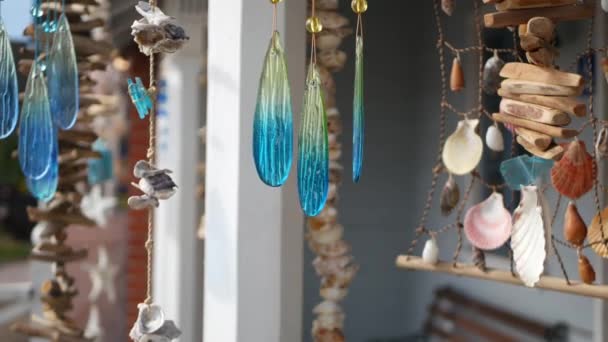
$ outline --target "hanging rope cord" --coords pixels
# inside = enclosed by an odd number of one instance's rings
[[[149,121],[149,143],[147,153],[148,162],[152,165],[154,165],[155,157],[155,111],[157,96],[155,66],[155,55],[153,51],[149,58],[149,63],[150,67],[149,72],[149,91],[152,98],[152,106],[150,110]],[[154,210],[151,206],[148,211],[148,230],[147,239],[145,243],[145,247],[147,252],[147,272],[146,295],[145,304],[151,304],[153,301],[152,293],[153,259],[153,248],[154,244],[153,237],[153,220]],[[153,12],[155,11],[157,5],[156,0],[148,0]]]

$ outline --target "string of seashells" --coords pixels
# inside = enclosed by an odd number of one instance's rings
[[[435,0],[434,11],[439,37],[438,46],[442,83],[440,142],[440,161],[433,171],[433,179],[425,209],[407,254],[398,258],[398,266],[406,268],[442,271],[512,283],[519,283],[510,279],[516,277],[520,284],[591,296],[606,297],[605,286],[592,284],[595,280],[595,273],[583,250],[591,247],[601,257],[608,257],[608,232],[603,223],[608,217],[608,209],[601,212],[600,189],[604,189],[597,179],[597,160],[605,157],[608,150],[608,132],[604,122],[593,115],[593,76],[591,59],[596,52],[606,52],[606,47],[592,48],[593,24],[588,32],[587,47],[577,58],[586,68],[582,72],[589,81],[588,106],[576,98],[584,92],[584,77],[578,74],[556,70],[553,63],[558,52],[554,45],[555,23],[594,18],[595,7],[568,0],[557,2],[547,1],[531,2],[483,0],[484,3],[494,3],[498,11],[481,16],[477,1],[473,2],[478,41],[476,46],[457,49],[444,39],[440,8],[449,16],[454,9],[454,2],[449,0]],[[475,170],[483,155],[483,141],[475,131],[482,115],[494,121],[485,134],[486,145],[493,151],[504,151],[504,139],[498,123],[502,123],[513,136],[514,140],[531,154],[502,161],[500,169],[504,184],[487,184]],[[497,270],[483,276],[467,269],[455,271],[461,248],[463,233],[474,247],[474,262],[482,271],[486,270],[483,251],[496,249],[510,242],[512,273]],[[478,106],[466,112],[459,111],[447,101],[447,87],[456,92],[464,89],[465,83],[460,57],[464,53],[477,53],[479,58]],[[529,63],[522,62],[516,45],[513,49],[491,49],[482,44],[480,23],[482,19],[487,28],[513,27],[514,45],[518,41]],[[449,176],[440,197],[441,212],[446,216],[456,209],[456,222],[435,230],[425,227],[441,170],[448,170]],[[458,230],[458,243],[452,265],[440,264],[436,235],[452,229]],[[587,285],[573,287],[556,244],[577,251],[580,280]],[[588,228],[574,202],[593,188],[597,214]],[[542,282],[545,261],[553,251],[560,264],[564,278]],[[476,181],[493,191],[488,198],[464,212],[471,188]],[[562,195],[570,198],[564,217],[564,241],[557,239],[551,229],[559,210]],[[521,192],[521,201],[512,216],[505,207],[503,196],[497,191],[508,188]],[[481,90],[501,96],[500,113],[491,114],[481,105]],[[445,118],[447,110],[463,116],[455,131],[444,142]],[[595,148],[592,155],[587,151],[585,143],[575,137],[589,125],[593,128]],[[454,177],[469,174],[472,180],[462,199]],[[419,260],[411,255],[422,234],[430,235]],[[558,201],[553,209],[543,195],[549,184],[558,192]],[[446,47],[455,54],[449,79],[444,64]],[[572,121],[571,117],[588,117],[579,130],[565,127]],[[504,63],[499,57],[500,52],[511,52],[516,62]],[[483,55],[487,51],[494,55],[483,64]],[[563,143],[556,143],[553,139],[564,139]],[[608,69],[604,60],[604,71]]]
[[[348,19],[338,13],[339,5],[338,0],[318,1],[316,15],[324,28],[317,38],[316,47],[319,58],[317,66],[319,71],[325,104],[327,111],[329,151],[329,186],[327,203],[318,216],[308,218],[307,223],[308,231],[306,235],[309,247],[317,256],[313,262],[317,274],[321,279],[320,295],[324,300],[313,309],[316,318],[313,322],[312,333],[314,341],[336,342],[345,340],[343,329],[345,314],[339,304],[348,293],[348,288],[359,268],[350,252],[352,247],[343,239],[344,228],[338,221],[338,212],[337,207],[339,198],[338,189],[342,181],[344,169],[340,161],[342,154],[342,146],[340,139],[342,132],[342,123],[336,100],[336,83],[331,75],[342,70],[347,58],[345,53],[339,49],[343,39],[352,34]],[[363,5],[358,1],[353,1],[353,9]],[[354,163],[354,170],[361,166]]]
[[[148,210],[148,236],[145,246],[147,253],[147,283],[146,298],[143,303],[138,304],[139,314],[129,335],[134,342],[152,341],[172,341],[180,336],[181,332],[172,320],[166,319],[162,308],[153,302],[151,283],[152,283],[153,223],[153,209],[159,206],[161,200],[169,199],[176,191],[177,186],[170,176],[171,170],[165,169],[158,169],[154,166],[155,156],[155,109],[157,100],[155,55],[159,53],[173,53],[180,49],[189,38],[182,27],[177,24],[175,18],[166,15],[157,6],[156,0],[150,0],[149,2],[139,1],[135,8],[143,18],[134,22],[132,26],[132,35],[141,52],[150,58],[150,84],[146,90],[140,78],[128,82],[129,93],[141,119],[149,118],[149,142],[147,156],[149,160],[140,160],[135,164],[133,174],[140,182],[131,184],[142,191],[142,195],[129,197],[128,204],[133,210]]]

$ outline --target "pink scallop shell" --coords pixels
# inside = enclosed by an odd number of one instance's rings
[[[472,207],[468,210],[464,220],[464,230],[467,237],[471,244],[480,249],[485,250],[493,250],[498,248],[504,244],[510,237],[512,229],[512,219],[510,213],[504,208],[502,195],[498,193],[493,193],[484,201]]]

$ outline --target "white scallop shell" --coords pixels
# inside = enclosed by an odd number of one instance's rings
[[[436,237],[432,237],[426,241],[425,244],[422,254],[422,260],[426,263],[431,264],[433,265],[438,263],[439,259],[439,250],[437,242],[435,238]]]
[[[504,140],[503,135],[499,128],[494,125],[490,125],[487,130],[485,140],[486,138],[486,145],[492,150],[496,152],[500,152],[504,151]]]
[[[480,161],[483,153],[483,141],[475,131],[475,129],[479,123],[479,119],[466,119],[459,122],[457,128],[453,134],[449,136],[445,143],[442,155],[443,162],[446,168],[452,173],[458,175],[464,175],[473,171]]]
[[[520,278],[526,286],[533,287],[538,281],[544,269],[544,263],[546,258],[545,241],[545,234],[541,207],[538,204],[537,186],[526,186],[522,188],[522,197],[520,203],[513,216],[513,229],[511,237],[511,245],[516,270]]]

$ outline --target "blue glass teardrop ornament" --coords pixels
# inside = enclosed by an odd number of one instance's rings
[[[53,135],[54,128],[50,110],[47,89],[45,79],[38,63],[34,62],[28,76],[21,113],[19,133],[18,151],[18,155],[21,168],[25,176],[33,179],[37,179],[43,176],[48,170],[50,165]]]
[[[307,216],[315,216],[319,214],[326,203],[329,184],[329,156],[326,113],[322,95],[320,75],[315,64],[311,62],[306,81],[306,87],[304,95],[302,120],[299,132],[298,171],[298,188],[301,207]]]
[[[355,70],[353,112],[353,162],[352,167],[353,175],[353,181],[358,182],[360,178],[363,161],[364,147],[364,108],[363,53],[363,37],[358,35],[356,39]]]
[[[136,77],[134,83],[131,79],[127,79],[128,85],[128,92],[132,101],[135,106],[138,113],[140,119],[144,119],[150,112],[153,107],[153,103],[151,98],[147,90],[143,84],[141,78]]]
[[[18,118],[18,87],[17,74],[13,55],[8,33],[4,27],[4,23],[0,20],[0,139],[8,137],[14,130],[17,124]]]
[[[97,159],[89,159],[88,164],[88,183],[92,185],[96,184],[100,184],[113,178],[113,165],[112,152],[108,149],[106,145],[102,139],[98,139],[93,143],[92,148],[95,151],[100,153],[101,157]]]
[[[534,184],[544,181],[549,174],[549,170],[553,167],[554,161],[532,156],[525,155],[503,161],[500,166],[500,171],[506,184],[513,190],[520,191],[522,186],[526,186]]]
[[[47,67],[47,71],[49,99],[54,122],[62,129],[66,130],[72,128],[76,121],[79,109],[79,81],[77,63],[72,36],[67,18],[63,13],[59,19],[56,27]]]
[[[26,180],[27,187],[34,197],[41,201],[48,202],[53,198],[56,192],[58,183],[58,151],[57,132],[57,128],[53,128],[53,132],[52,147],[50,165],[46,173],[40,179],[35,179],[27,177]]]
[[[287,179],[291,168],[293,153],[293,117],[290,90],[284,52],[280,42],[279,32],[274,31],[266,56],[259,86],[258,95],[254,118],[253,137],[253,151],[255,164],[259,177],[265,184],[275,187],[281,186]]]

